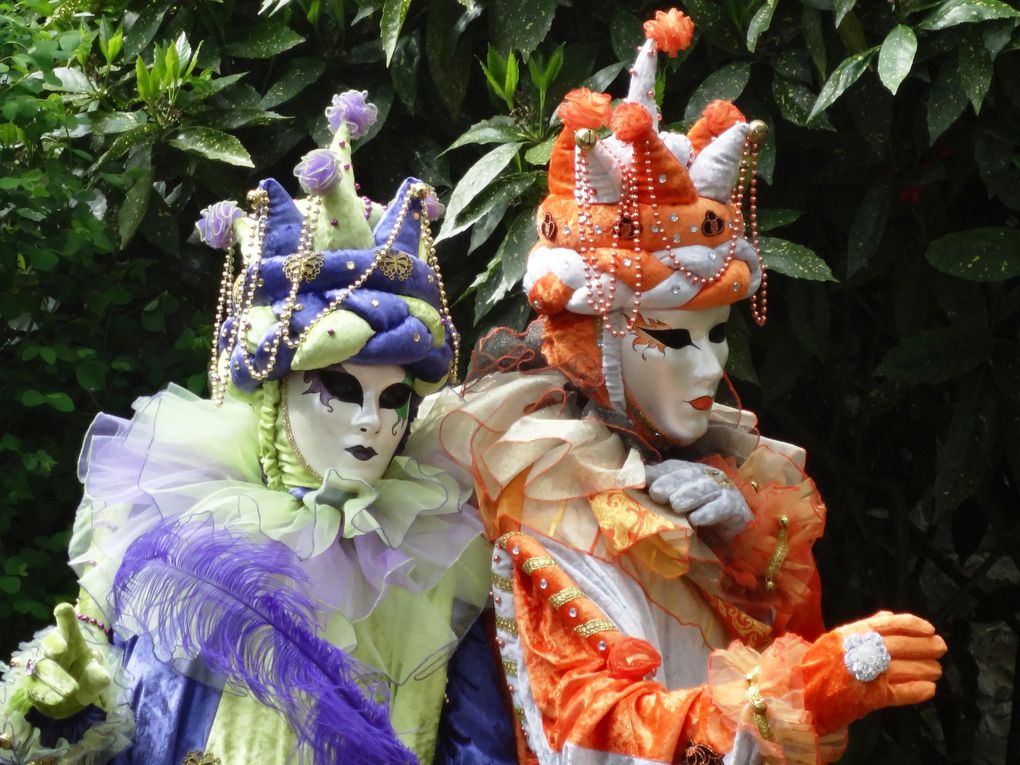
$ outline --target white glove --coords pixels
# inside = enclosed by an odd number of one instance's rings
[[[646,483],[650,497],[658,503],[670,506],[674,512],[686,516],[694,527],[711,527],[712,531],[725,541],[745,530],[754,517],[740,492],[722,471],[702,464],[670,459],[658,464],[645,466]]]

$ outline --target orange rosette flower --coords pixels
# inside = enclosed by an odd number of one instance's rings
[[[597,129],[607,124],[612,111],[611,98],[610,94],[594,92],[587,88],[578,88],[567,93],[557,110],[558,115],[566,128],[575,131],[584,128]]]
[[[680,50],[686,50],[692,42],[694,31],[694,24],[691,18],[675,8],[671,8],[668,12],[657,11],[654,19],[644,22],[643,27],[647,38],[654,40],[658,49],[668,54],[670,58],[676,58]]]
[[[623,678],[641,681],[656,671],[661,664],[661,657],[651,644],[642,639],[625,636],[612,642],[606,662],[607,669],[614,678]]]
[[[629,143],[633,142],[653,131],[652,116],[645,107],[639,104],[626,102],[618,106],[612,115],[610,126],[614,134],[622,141]]]

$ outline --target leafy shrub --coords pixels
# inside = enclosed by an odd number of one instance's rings
[[[47,618],[53,603],[73,591],[63,552],[79,489],[74,477],[80,435],[98,408],[127,415],[131,399],[175,380],[201,391],[218,263],[188,235],[200,208],[221,198],[240,199],[258,176],[287,177],[297,157],[325,132],[322,108],[330,93],[351,87],[369,90],[381,120],[357,150],[364,192],[379,199],[412,170],[439,188],[448,207],[439,250],[466,342],[492,323],[525,324],[528,307],[516,288],[534,235],[529,212],[542,196],[555,107],[566,91],[583,83],[619,92],[653,3],[630,0],[267,0],[262,8],[230,0],[102,2],[0,2],[0,213],[5,401],[0,442],[0,583],[4,649]],[[1020,713],[1013,681],[1018,653],[1020,418],[1020,231],[1020,7],[1001,0],[722,0],[687,0],[699,32],[690,52],[666,63],[659,85],[666,123],[688,124],[710,96],[728,97],[772,128],[760,165],[765,256],[773,272],[770,323],[758,331],[736,310],[730,326],[730,373],[767,434],[808,446],[810,471],[830,503],[830,530],[818,549],[831,623],[883,607],[913,610],[934,620],[951,645],[936,704],[873,716],[857,726],[846,762],[1020,762]]]

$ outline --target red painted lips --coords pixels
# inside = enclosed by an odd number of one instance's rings
[[[711,409],[713,402],[713,398],[710,396],[703,396],[692,400],[687,401],[687,403],[697,410],[704,411]]]

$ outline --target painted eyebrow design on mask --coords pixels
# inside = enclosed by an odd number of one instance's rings
[[[334,412],[330,402],[334,400],[363,406],[363,390],[356,377],[341,369],[325,369],[304,373],[304,381],[310,385],[303,394],[318,394],[320,403],[332,414]]]
[[[688,329],[665,329],[639,328],[641,332],[653,339],[663,346],[675,349],[680,349],[689,346],[695,346]]]

